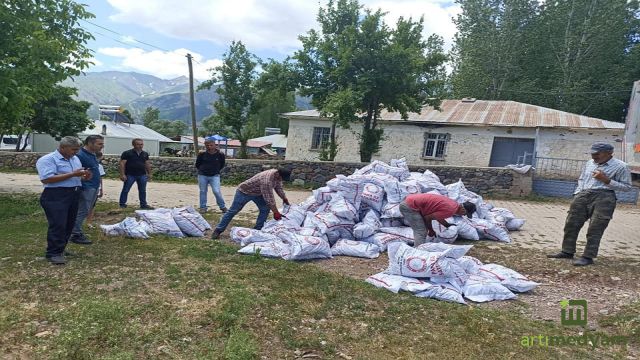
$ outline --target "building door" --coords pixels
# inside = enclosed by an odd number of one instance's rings
[[[502,167],[511,164],[532,164],[534,148],[534,143],[535,139],[519,138],[495,137],[493,143],[489,166],[492,167]]]

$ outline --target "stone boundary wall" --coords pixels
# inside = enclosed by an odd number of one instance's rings
[[[488,168],[441,166],[410,166],[411,171],[423,172],[427,168],[439,176],[442,183],[446,185],[462,179],[467,189],[482,194],[502,194],[514,196],[525,196],[530,194],[532,190],[532,172],[524,175],[505,168]],[[229,159],[225,168],[222,173],[222,177],[238,182],[248,178],[261,171],[283,165],[292,167],[292,178],[296,184],[317,187],[321,186],[338,174],[350,175],[355,170],[367,165],[364,163],[318,162],[305,161]],[[152,162],[155,176],[177,179],[195,177],[194,158],[162,157],[153,157]],[[22,170],[34,170],[36,159],[45,154],[39,153],[30,153],[0,152],[0,168]],[[108,174],[117,175],[119,156],[105,156],[105,169]]]

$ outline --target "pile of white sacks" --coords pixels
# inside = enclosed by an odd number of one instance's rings
[[[103,232],[107,235],[147,239],[151,234],[162,234],[175,237],[183,237],[187,236],[200,237],[204,236],[205,231],[211,230],[210,224],[192,207],[181,207],[170,209],[163,208],[152,210],[136,210],[135,212],[139,220],[134,217],[126,217],[122,222],[111,225],[100,225]]]
[[[466,189],[461,181],[445,186],[434,173],[428,170],[423,173],[410,172],[404,158],[387,163],[375,161],[348,176],[338,175],[324,186],[313,191],[313,195],[298,205],[286,206],[281,211],[284,219],[268,221],[261,230],[238,227],[231,228],[231,239],[241,245],[240,253],[282,258],[288,260],[322,259],[340,255],[370,258],[377,258],[382,251],[388,251],[389,266],[386,271],[370,277],[365,281],[396,293],[401,290],[411,292],[418,296],[463,303],[465,298],[478,302],[516,298],[515,292],[527,292],[538,285],[515,271],[496,264],[484,264],[478,259],[465,255],[472,245],[449,245],[459,238],[469,240],[488,239],[507,243],[511,242],[508,230],[519,230],[525,222],[507,209],[494,207],[483,201],[482,197]],[[407,196],[416,193],[431,193],[445,195],[460,203],[470,201],[476,204],[477,210],[472,219],[456,216],[446,220],[456,225],[446,228],[434,220],[435,237],[427,238],[427,243],[413,249],[413,231],[403,220],[398,204]]]

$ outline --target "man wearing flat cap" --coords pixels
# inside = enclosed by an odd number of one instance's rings
[[[584,266],[593,264],[593,260],[597,255],[601,238],[611,219],[616,206],[616,196],[614,191],[629,191],[633,189],[631,183],[631,175],[627,164],[620,160],[613,158],[612,154],[614,149],[612,145],[601,142],[592,144],[591,153],[592,160],[587,161],[579,178],[577,187],[574,192],[574,196],[566,220],[561,252],[546,256],[550,258],[561,258],[572,259],[576,251],[576,243],[578,235],[585,222],[590,219],[586,237],[587,241],[582,257],[572,262],[576,266]]]

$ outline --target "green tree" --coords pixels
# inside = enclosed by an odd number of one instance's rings
[[[452,81],[455,98],[471,97],[491,100],[508,98],[514,95],[507,90],[532,88],[520,80],[526,74],[531,57],[539,55],[531,52],[531,39],[536,27],[537,0],[457,0],[462,10],[454,21],[458,28],[453,49],[454,69]]]
[[[255,99],[250,120],[254,129],[256,134],[264,134],[265,127],[273,127],[280,128],[282,134],[287,134],[288,130],[288,121],[280,116],[279,114],[295,110],[295,90],[298,84],[297,74],[293,65],[288,59],[282,62],[271,59],[267,62],[261,63],[262,71],[257,79],[254,83]]]
[[[458,29],[453,50],[454,70],[452,77],[453,92],[455,97],[473,97],[492,100],[498,99],[519,101],[575,113],[617,121],[621,121],[632,84],[640,70],[636,50],[640,41],[638,1],[616,0],[607,1],[585,0],[565,0],[541,2],[534,0],[458,0],[462,10],[455,21]]]
[[[25,127],[41,133],[47,133],[58,140],[65,136],[74,136],[88,128],[93,128],[93,123],[86,113],[91,103],[84,101],[77,101],[72,98],[76,95],[76,89],[59,86],[55,86],[53,91],[47,99],[37,102],[33,107],[33,115],[29,117]]]
[[[255,97],[254,88],[254,82],[257,76],[256,69],[257,61],[254,55],[247,51],[246,47],[239,41],[233,41],[228,51],[223,56],[223,64],[212,69],[212,77],[201,84],[198,89],[210,89],[214,84],[221,83],[216,92],[220,98],[213,104],[216,112],[211,118],[203,120],[203,125],[207,131],[222,133],[227,132],[240,141],[241,145],[239,158],[247,158],[247,150],[246,145],[248,140],[254,133],[249,125],[251,111],[254,107]],[[209,128],[213,125],[222,128]]]
[[[423,20],[399,19],[395,28],[391,28],[383,22],[384,13],[380,10],[374,11],[363,9],[356,0],[330,0],[326,7],[319,10],[318,21],[321,26],[320,31],[311,30],[300,38],[304,48],[295,54],[300,73],[301,95],[312,96],[312,103],[320,112],[322,116],[330,118],[335,126],[347,128],[355,121],[362,125],[359,142],[361,162],[371,161],[372,155],[380,149],[383,131],[378,125],[381,111],[385,109],[392,112],[399,112],[403,119],[408,119],[408,112],[420,112],[424,103],[438,106],[440,95],[429,96],[433,91],[432,80],[447,57],[441,53],[429,53],[428,43],[422,39]],[[331,132],[331,144],[335,144],[335,131]]]
[[[83,69],[88,68],[91,51],[86,46],[87,41],[94,37],[80,26],[79,20],[94,18],[92,14],[86,11],[85,6],[69,0],[5,0],[0,8],[0,83],[0,133],[14,133],[22,131],[21,125],[34,114],[34,104],[56,96],[56,84],[69,77],[79,75]]]
[[[151,107],[147,107],[142,115],[143,125],[165,136],[169,137],[173,137],[184,134],[185,130],[187,129],[187,125],[183,122],[179,120],[170,121],[168,120],[159,120],[159,109]]]
[[[127,123],[132,124],[135,122],[133,116],[128,109],[124,109],[122,112],[122,116],[123,115],[126,117],[127,121]]]

